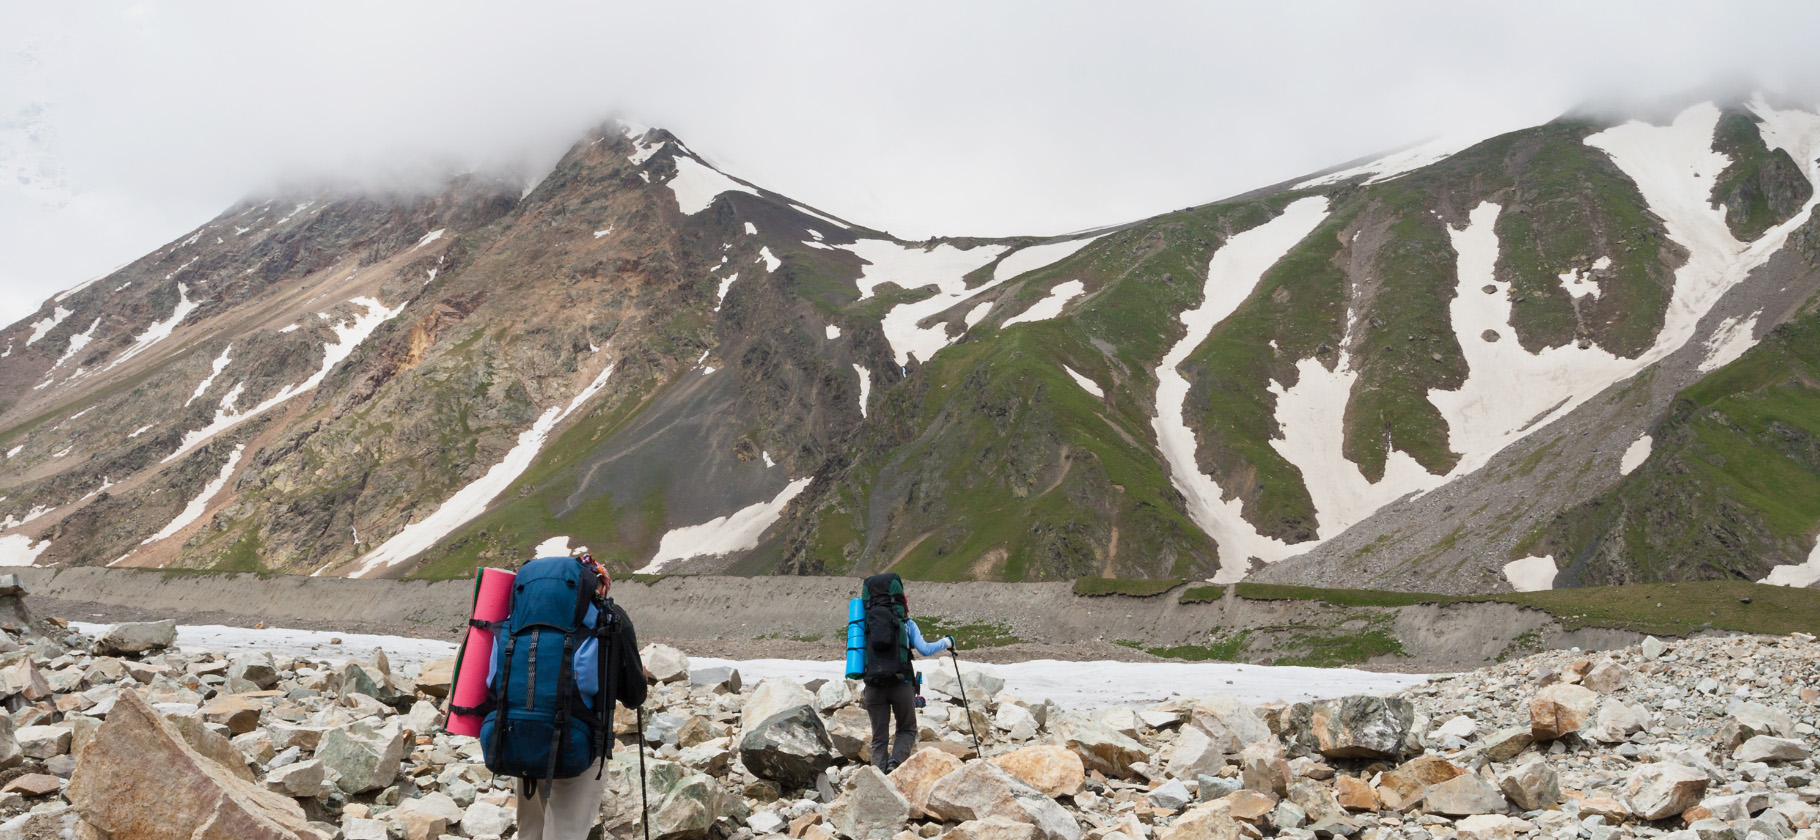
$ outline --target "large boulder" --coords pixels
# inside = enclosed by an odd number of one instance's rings
[[[101,655],[133,654],[168,648],[175,642],[176,622],[170,619],[152,622],[127,622],[113,625],[95,641],[96,652]]]
[[[425,694],[437,698],[446,698],[452,689],[454,679],[456,660],[455,656],[425,662],[419,669],[415,680],[418,689]]]
[[[930,792],[926,808],[928,812],[945,821],[983,820],[995,816],[1035,825],[1042,840],[1081,840],[1081,828],[1071,815],[1047,796],[989,762],[975,761],[938,781]]]
[[[846,789],[827,810],[828,819],[841,836],[853,840],[887,840],[904,829],[910,817],[911,807],[907,799],[887,777],[875,767],[865,766],[859,769]]]
[[[1631,734],[1647,729],[1650,722],[1650,715],[1647,709],[1640,705],[1629,705],[1614,697],[1609,696],[1600,701],[1590,726],[1585,729],[1584,736],[1605,743],[1617,743],[1627,740]]]
[[[741,731],[749,731],[773,716],[800,706],[814,706],[816,702],[814,695],[797,682],[785,679],[769,678],[760,681],[741,707]]]
[[[805,703],[788,708],[746,729],[740,743],[740,760],[755,777],[777,782],[787,790],[813,787],[817,776],[837,762],[832,739],[812,705]]]
[[[1225,764],[1223,747],[1198,726],[1184,726],[1175,743],[1166,754],[1165,765],[1165,774],[1173,779],[1192,780],[1201,775],[1216,775]]]
[[[244,681],[259,690],[271,689],[278,683],[280,675],[271,652],[263,651],[252,651],[235,654],[231,659],[227,675],[230,685],[237,681]]]
[[[1273,735],[1268,726],[1254,711],[1229,694],[1217,693],[1197,702],[1191,712],[1191,723],[1203,729],[1218,741],[1222,732],[1229,733],[1236,741],[1235,745],[1221,747],[1227,752],[1236,752],[1244,746],[1273,739]]]
[[[994,705],[994,699],[1004,688],[1004,680],[989,670],[978,666],[970,666],[962,670],[962,676],[958,682],[954,675],[954,666],[934,667],[926,671],[927,687],[950,697],[961,699],[963,692],[968,705],[975,709],[987,710]]]
[[[1060,736],[1065,746],[1080,757],[1086,768],[1110,776],[1128,778],[1133,775],[1132,765],[1151,760],[1150,752],[1142,743],[1117,732],[1104,724],[1070,713],[1051,721],[1051,730]]]
[[[1508,809],[1508,803],[1500,790],[1476,774],[1467,774],[1427,787],[1423,797],[1423,804],[1426,811],[1451,816],[1467,816],[1479,814],[1500,813]]]
[[[1799,740],[1775,737],[1766,735],[1757,735],[1744,742],[1734,751],[1733,758],[1741,762],[1765,762],[1774,763],[1794,761],[1800,761],[1809,757],[1811,751]]]
[[[1021,781],[1051,797],[1075,796],[1084,790],[1086,781],[1084,764],[1078,755],[1065,748],[1049,745],[1032,745],[992,758],[991,762]]]
[[[1624,797],[1631,813],[1643,820],[1656,820],[1678,815],[1699,803],[1711,779],[1704,771],[1674,763],[1648,763],[1634,769],[1624,789]]]
[[[1561,801],[1562,796],[1556,772],[1540,755],[1531,758],[1513,768],[1499,778],[1500,789],[1510,801],[1522,810],[1529,811],[1545,809]]]
[[[1760,735],[1773,735],[1781,737],[1789,737],[1793,734],[1794,720],[1789,714],[1761,703],[1746,701],[1732,704],[1727,710],[1728,717],[1718,733],[1718,739],[1728,749],[1735,748],[1751,738]]]
[[[903,763],[891,771],[888,777],[910,804],[912,817],[920,818],[928,814],[927,805],[929,794],[941,779],[961,769],[963,763],[959,758],[941,750],[926,746],[911,756]]]
[[[119,840],[326,840],[329,836],[310,824],[302,808],[290,797],[268,791],[237,776],[193,750],[175,730],[134,691],[121,691],[113,709],[78,759],[65,794],[85,823]]]
[[[660,683],[668,683],[689,680],[689,658],[679,650],[666,645],[652,643],[640,651],[640,658],[646,670]]]
[[[744,805],[722,792],[710,776],[692,771],[677,762],[652,760],[647,762],[645,782],[649,795],[650,836],[655,840],[700,840],[706,838],[716,821]],[[643,837],[644,831],[639,782],[639,759],[630,749],[616,752],[606,768],[607,794],[603,800],[603,836],[622,837]]]
[[[1530,702],[1531,734],[1538,741],[1553,740],[1580,729],[1594,712],[1600,696],[1595,692],[1582,686],[1565,683],[1555,683],[1541,689]]]
[[[961,823],[943,836],[946,840],[1038,840],[1039,834],[1036,826],[1000,817],[992,817],[984,820],[972,820]]]
[[[322,736],[314,756],[332,770],[342,791],[350,794],[387,787],[397,778],[401,761],[406,752],[405,735],[397,726],[376,727],[363,719],[350,725],[331,729]]]
[[[1398,698],[1386,698],[1369,695],[1353,695],[1312,704],[1309,727],[1320,752],[1329,758],[1395,758],[1401,754],[1404,741],[1414,722],[1414,708],[1408,701]]]

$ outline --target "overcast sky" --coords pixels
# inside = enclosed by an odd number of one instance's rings
[[[1461,2],[1129,3],[1102,2],[698,3],[225,2],[49,3],[0,0],[0,324],[31,314],[51,294],[156,249],[246,196],[327,178],[382,185],[470,167],[542,172],[588,127],[613,114],[669,128],[720,168],[829,212],[907,237],[1066,232],[1200,203],[1435,135],[1489,135],[1543,121],[1582,101],[1670,96],[1718,80],[1748,78],[1776,90],[1820,82],[1820,3]]]

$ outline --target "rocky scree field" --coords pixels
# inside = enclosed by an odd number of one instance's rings
[[[1812,840],[1816,829],[1815,724],[1820,701],[1820,646],[1807,634],[1658,641],[1594,656],[1559,650],[1435,680],[1398,694],[1247,706],[1223,694],[1082,711],[1006,694],[990,670],[965,673],[966,710],[954,677],[933,669],[913,758],[887,775],[866,764],[870,730],[851,681],[743,683],[736,668],[694,668],[680,652],[654,644],[642,653],[656,680],[643,732],[622,709],[600,822],[602,836],[651,836],[665,840],[709,838],[1117,840],[1478,838]],[[118,624],[92,638],[28,614],[15,581],[0,581],[0,683],[9,712],[0,718],[0,835],[15,837],[189,837],[209,825],[243,838],[378,840],[514,836],[511,783],[483,769],[476,740],[442,733],[437,705],[448,693],[453,661],[426,662],[414,675],[391,669],[382,651],[365,661],[244,652],[230,657],[173,650],[173,622]],[[641,744],[652,810],[637,806]]]

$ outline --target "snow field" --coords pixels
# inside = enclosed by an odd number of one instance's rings
[[[171,335],[175,328],[192,312],[199,306],[199,302],[189,300],[187,296],[188,287],[182,283],[177,283],[180,298],[170,317],[163,321],[155,322],[136,338],[134,343],[108,364],[104,370],[109,370],[133,358]]]
[[[223,489],[238,463],[246,445],[241,444],[236,446],[216,477],[205,486],[196,498],[192,499],[174,519],[153,535],[142,541],[141,545],[145,545],[168,538],[198,520],[206,510],[211,500]]]
[[[967,328],[971,328],[976,325],[988,315],[993,307],[994,301],[987,301],[979,304],[970,309],[965,315],[963,320]]]
[[[1647,460],[1653,449],[1653,439],[1651,435],[1645,434],[1628,446],[1621,457],[1619,469],[1621,475],[1628,475]]]
[[[1047,296],[1018,315],[1004,321],[1000,328],[1007,328],[1016,324],[1050,320],[1060,315],[1067,303],[1085,292],[1084,282],[1077,280],[1070,280],[1059,284],[1052,288]]]
[[[405,561],[423,552],[462,525],[485,512],[487,506],[532,465],[554,427],[602,389],[615,369],[610,363],[564,407],[560,405],[550,406],[531,426],[520,434],[514,447],[484,475],[459,490],[428,516],[410,524],[376,548],[357,559],[358,567],[350,577],[362,577]],[[329,568],[325,566],[312,574],[316,575]]]
[[[688,156],[679,154],[673,158],[677,171],[675,176],[666,184],[674,193],[680,209],[686,215],[693,215],[706,209],[716,197],[725,192],[734,191],[757,195],[755,190]]]
[[[1104,398],[1105,394],[1103,390],[1097,383],[1064,364],[1064,370],[1083,390],[1098,398]]]
[[[1502,568],[1505,577],[1515,591],[1520,592],[1544,591],[1553,589],[1554,579],[1558,571],[1551,555],[1523,558],[1506,563]]]
[[[764,532],[779,519],[785,506],[805,489],[813,479],[806,477],[790,481],[772,500],[749,505],[730,514],[696,525],[673,529],[665,533],[652,560],[637,573],[658,574],[672,562],[697,556],[716,556],[755,548]]]
[[[1303,198],[1287,206],[1281,215],[1261,225],[1230,237],[1212,256],[1200,306],[1179,315],[1187,333],[1171,349],[1158,368],[1157,418],[1152,422],[1173,483],[1184,494],[1190,518],[1218,544],[1223,559],[1218,580],[1236,580],[1249,570],[1245,558],[1256,557],[1269,561],[1286,558],[1292,548],[1281,541],[1262,536],[1243,516],[1239,499],[1224,500],[1221,488],[1197,467],[1195,436],[1184,420],[1189,384],[1176,368],[1207,338],[1218,323],[1231,314],[1250,294],[1266,270],[1315,229],[1329,215],[1326,197]]]
[[[211,372],[201,381],[189,399],[185,403],[185,407],[203,396],[218,376],[231,362],[232,345],[228,344],[220,355],[213,360]]]
[[[0,537],[0,566],[28,566],[34,564],[37,557],[50,547],[51,541],[47,539],[36,542],[24,534],[7,534]]]
[[[185,454],[223,431],[271,409],[300,394],[308,392],[321,383],[334,366],[344,360],[383,323],[403,311],[404,304],[389,310],[378,300],[367,297],[356,297],[349,302],[364,307],[365,313],[333,327],[336,338],[334,342],[324,344],[324,360],[317,372],[303,382],[287,387],[245,412],[234,411],[234,402],[242,386],[237,385],[224,400],[214,419],[208,426],[186,433],[178,449],[161,462],[167,463]]]

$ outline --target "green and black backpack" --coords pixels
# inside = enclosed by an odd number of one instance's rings
[[[868,685],[889,686],[915,681],[909,646],[904,633],[904,625],[908,619],[907,604],[901,579],[897,573],[883,573],[864,579],[866,648],[864,680]]]

